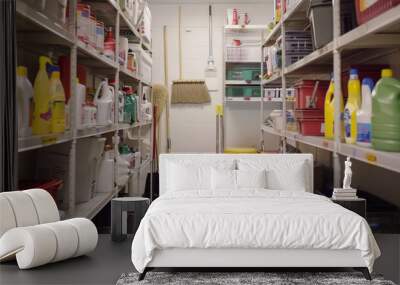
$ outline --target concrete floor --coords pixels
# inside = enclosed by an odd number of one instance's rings
[[[115,284],[122,273],[135,271],[130,258],[130,252],[132,237],[123,242],[118,243],[112,242],[109,235],[99,235],[99,242],[96,250],[88,255],[32,269],[26,270],[19,270],[16,262],[9,262],[0,265],[0,285],[29,284],[81,284]]]

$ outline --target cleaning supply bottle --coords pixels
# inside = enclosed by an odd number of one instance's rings
[[[79,82],[79,78],[76,78],[76,105],[77,107],[75,116],[76,120],[76,128],[79,129],[83,129],[84,125],[84,108],[86,104],[86,86],[82,84]]]
[[[359,109],[361,101],[361,87],[357,69],[350,69],[350,78],[348,82],[348,99],[344,111],[345,138],[346,143],[350,144],[354,144],[356,142],[357,134],[357,125],[356,114]]]
[[[112,30],[112,27],[110,27],[105,31],[107,31],[105,40],[104,41],[104,55],[109,58],[113,60],[114,60],[115,57],[116,43],[114,34]]]
[[[373,91],[372,96],[372,148],[379,150],[396,152],[400,152],[400,80],[393,78],[393,72],[389,69],[384,69],[382,72],[382,78],[377,83]]]
[[[47,65],[52,63],[51,62],[50,58],[45,56],[39,56],[39,70],[35,79],[34,84],[34,106],[32,126],[32,130],[33,134],[38,135],[42,135],[50,133],[51,127],[51,116],[50,99],[49,89],[50,81],[47,72]]]
[[[66,124],[65,103],[66,102],[64,89],[60,79],[60,71],[59,67],[54,67],[52,71],[51,76],[49,87],[50,102],[51,110],[51,133],[61,133],[65,131]]]
[[[356,118],[357,122],[357,144],[364,146],[371,146],[371,122],[372,100],[372,92],[374,85],[374,83],[372,79],[368,77],[365,77],[362,82],[361,92],[362,94],[362,103],[360,108],[357,112]]]
[[[114,99],[114,88],[108,84],[108,80],[106,77],[99,85],[95,93],[94,102],[97,107],[97,125],[102,126],[108,125],[113,123],[113,113],[114,109],[113,105]]]
[[[33,89],[32,85],[27,77],[27,68],[24,66],[18,66],[17,69],[16,87],[16,91],[18,111],[18,133],[20,137],[25,137],[31,135],[32,132],[31,127],[31,123],[33,108]]]
[[[328,139],[333,139],[334,137],[334,114],[335,109],[334,96],[335,86],[333,77],[333,75],[325,97],[324,110],[324,117],[325,123],[324,121],[325,129],[325,138]],[[342,93],[340,96],[340,111],[342,115],[344,109],[343,98]],[[343,132],[343,121],[341,121],[341,128]]]

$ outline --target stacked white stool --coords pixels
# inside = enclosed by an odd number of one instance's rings
[[[0,262],[16,258],[18,265],[20,269],[26,269],[83,255],[95,249],[98,241],[98,235],[96,227],[90,220],[83,218],[77,218],[61,221],[59,215],[56,204],[51,196],[47,191],[40,189],[32,189],[23,191],[4,192],[0,193]]]

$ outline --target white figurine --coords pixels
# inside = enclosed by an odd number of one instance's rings
[[[350,161],[350,157],[347,157],[346,161],[344,162],[345,166],[344,175],[343,185],[343,189],[353,189],[351,188],[352,170],[351,171],[352,162]]]

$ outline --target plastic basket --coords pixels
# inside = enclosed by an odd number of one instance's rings
[[[260,70],[259,68],[245,67],[233,67],[227,71],[227,80],[242,80],[246,81],[259,80]]]
[[[261,90],[259,86],[230,86],[226,87],[226,96],[229,97],[260,97],[261,95]]]
[[[298,122],[299,122],[300,132],[302,135],[311,136],[323,136],[323,119],[299,119]]]
[[[226,49],[226,61],[231,62],[260,62],[261,58],[261,50],[259,46],[245,45],[241,46],[227,46]]]

